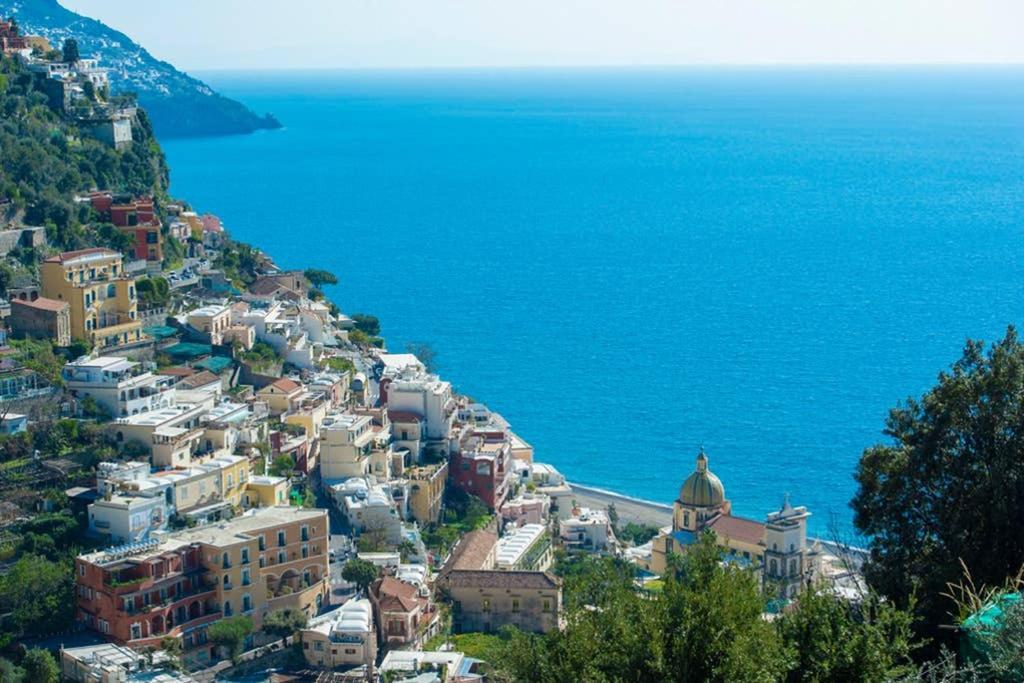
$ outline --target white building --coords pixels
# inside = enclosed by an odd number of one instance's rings
[[[453,397],[451,384],[433,375],[418,372],[412,373],[407,370],[388,383],[386,387],[388,410],[418,415],[424,422],[423,433],[427,441],[427,449],[434,445],[446,451],[456,413],[456,403]]]
[[[472,662],[467,660],[463,653],[451,651],[396,650],[389,650],[379,668],[380,673],[388,680],[398,683],[452,683],[456,681],[479,680],[479,676],[469,672]]]
[[[371,455],[375,449],[387,446],[379,442],[378,433],[373,430],[371,417],[367,415],[358,415],[347,413],[335,413],[327,416],[322,423],[320,434],[320,466],[321,476],[326,480],[362,477],[371,473]]]
[[[134,543],[148,539],[152,532],[166,529],[169,515],[165,498],[161,496],[148,497],[140,496],[110,495],[88,505],[89,532],[96,536],[109,537],[110,543]]]
[[[351,600],[329,615],[314,619],[308,627],[300,632],[303,654],[308,663],[318,668],[343,671],[359,666],[372,667],[376,659],[377,650],[371,601],[365,599]]]
[[[540,524],[527,524],[517,528],[514,532],[499,539],[496,548],[496,569],[510,571],[514,570],[537,571],[544,571],[550,568],[553,561],[553,553],[550,540],[546,527]]]
[[[573,511],[571,518],[559,521],[559,533],[563,542],[567,547],[591,550],[606,550],[614,538],[614,534],[607,514],[604,510],[594,510],[587,508],[578,508]]]
[[[335,503],[345,515],[350,526],[355,530],[363,533],[367,532],[380,534],[387,543],[394,544],[400,543],[402,538],[402,523],[394,500],[391,495],[389,486],[378,483],[373,476],[366,477],[353,477],[331,487]]]
[[[153,411],[173,405],[176,399],[175,391],[172,387],[173,378],[156,375],[143,369],[140,364],[121,357],[84,357],[66,364],[62,370],[62,377],[71,395],[81,401],[89,396],[108,412],[112,418],[125,417]]]
[[[265,307],[261,307],[253,305],[232,307],[232,324],[249,326],[253,328],[257,339],[271,346],[289,363],[303,369],[313,369],[315,360],[322,352],[322,342],[312,340],[305,326],[310,323],[308,318],[304,319],[297,308],[275,302]]]

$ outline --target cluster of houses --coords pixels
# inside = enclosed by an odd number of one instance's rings
[[[137,113],[135,105],[125,98],[111,98],[108,70],[100,66],[98,58],[64,55],[54,56],[54,52],[48,41],[43,37],[21,35],[18,27],[12,19],[0,20],[0,51],[19,60],[35,75],[52,108],[73,119],[84,132],[116,149],[125,149],[132,144],[132,125]]]
[[[604,512],[574,509],[571,490],[554,467],[534,462],[532,448],[496,413],[461,396],[414,356],[355,346],[347,339],[354,322],[312,295],[303,273],[277,270],[267,259],[257,280],[243,290],[218,286],[226,274],[207,267],[173,289],[173,302],[154,312],[142,307],[138,280],[159,274],[161,239],[177,225],[204,237],[204,259],[215,259],[224,228],[175,206],[157,213],[150,198],[92,192],[82,197],[104,219],[134,235],[135,266],[117,250],[93,248],[50,255],[40,264],[39,281],[9,289],[5,325],[12,337],[46,339],[63,348],[83,339],[93,351],[64,363],[58,387],[16,366],[11,353],[7,394],[14,406],[38,393],[68,416],[96,420],[117,447],[117,458],[97,464],[95,484],[68,489],[70,504],[84,510],[90,533],[104,549],[78,556],[75,566],[77,621],[106,644],[65,649],[62,662],[69,680],[90,680],[106,667],[144,678],[153,659],[131,655],[179,641],[189,666],[212,666],[223,654],[206,637],[209,626],[229,616],[248,615],[258,632],[268,615],[287,608],[304,612],[309,624],[298,636],[309,667],[351,672],[355,680],[373,679],[391,670],[390,680],[479,680],[478,662],[459,653],[423,651],[426,642],[446,628],[445,609],[453,630],[494,632],[507,624],[542,633],[559,626],[561,583],[550,571],[555,544],[610,551],[615,542]],[[443,555],[426,549],[423,532],[444,524],[448,489],[473,497],[494,514],[488,529],[469,533]],[[330,514],[345,533],[373,547],[358,556],[379,567],[379,578],[361,595],[339,605],[340,563],[332,563]],[[25,430],[29,415],[7,413],[6,431]],[[310,506],[314,490],[329,510]],[[248,644],[261,645],[259,633]]]

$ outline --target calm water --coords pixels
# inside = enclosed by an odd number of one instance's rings
[[[1020,317],[1024,303],[1024,71],[1007,69],[741,70],[713,69],[668,71],[205,74],[215,87],[285,121],[287,129],[248,136],[167,143],[175,193],[220,216],[236,237],[265,247],[283,267],[326,267],[342,279],[329,293],[345,311],[377,313],[392,350],[420,340],[436,347],[440,371],[460,389],[503,413],[538,453],[574,480],[666,502],[673,500],[702,442],[738,513],[761,517],[787,493],[813,510],[813,530],[824,534],[831,518],[849,532],[853,469],[863,447],[880,440],[885,411],[899,399],[922,392],[959,353],[966,336],[993,339]]]

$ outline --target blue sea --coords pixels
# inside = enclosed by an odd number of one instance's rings
[[[278,116],[286,128],[242,137],[166,141],[174,192],[201,211],[218,213],[235,237],[264,247],[283,266],[333,270],[341,282],[328,293],[345,311],[377,314],[391,350],[426,341],[436,349],[439,370],[455,387],[501,412],[545,460],[576,481],[662,502],[673,500],[702,443],[737,513],[759,518],[781,504],[784,493],[811,510],[813,532],[851,534],[855,467],[863,448],[880,441],[888,408],[927,389],[959,354],[967,337],[993,340],[1022,318],[1024,287],[1024,69],[1010,67],[500,71],[207,73],[201,75],[222,92]]]

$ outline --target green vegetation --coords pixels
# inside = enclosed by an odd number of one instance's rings
[[[325,364],[328,369],[334,372],[347,372],[351,374],[354,374],[356,370],[354,363],[350,360],[346,358],[336,357],[332,357],[327,359]]]
[[[943,593],[964,577],[964,568],[977,585],[999,586],[1024,567],[1024,537],[1020,526],[1024,516],[1024,469],[1021,465],[1024,448],[1024,348],[1013,328],[986,352],[983,342],[968,341],[960,359],[939,376],[938,384],[919,399],[910,398],[890,411],[884,431],[893,441],[874,446],[864,451],[855,476],[860,486],[852,503],[857,528],[869,538],[870,558],[864,569],[869,586],[902,606],[915,608],[920,635],[943,641],[949,638],[953,604]]]
[[[27,368],[36,372],[52,384],[56,386],[62,386],[61,371],[66,359],[55,352],[52,343],[46,340],[23,339],[21,340],[10,340],[10,345],[18,351],[18,360]]]
[[[304,276],[314,288],[322,288],[323,285],[328,284],[333,285],[338,283],[337,277],[329,271],[317,269],[305,269]]]
[[[149,278],[139,278],[136,283],[136,289],[138,293],[140,303],[145,307],[164,306],[170,302],[170,286],[165,278],[157,276]]]
[[[355,313],[350,316],[353,321],[356,329],[361,331],[370,337],[379,336],[381,332],[381,328],[379,320],[376,316],[360,313]]]
[[[22,662],[26,680],[35,683],[57,683],[60,678],[60,669],[53,655],[47,650],[40,648],[34,648],[27,651]]]
[[[227,278],[239,289],[243,290],[256,281],[260,262],[259,250],[245,243],[230,240],[214,262],[214,266],[223,270]]]
[[[486,528],[494,518],[482,500],[453,487],[448,487],[445,492],[444,511],[441,523],[431,525],[425,528],[422,534],[425,545],[430,549],[442,554],[456,544],[461,536],[471,531]]]
[[[342,570],[342,578],[349,582],[354,584],[365,594],[368,588],[377,578],[379,574],[379,570],[377,566],[370,562],[356,558],[349,560],[344,566]]]
[[[642,545],[653,539],[659,532],[659,528],[654,525],[629,522],[624,526],[615,530],[616,537],[622,540],[627,540],[631,542],[635,545]]]
[[[228,652],[231,660],[236,663],[243,650],[246,640],[253,631],[253,622],[251,618],[245,615],[237,615],[214,622],[206,631],[210,642],[217,646],[225,648]]]
[[[263,631],[271,635],[277,636],[281,638],[287,637],[304,628],[307,623],[307,618],[304,612],[300,610],[291,608],[276,610],[267,615],[263,622]]]
[[[283,477],[290,476],[293,472],[295,463],[289,455],[278,455],[273,460],[270,466],[270,475],[275,476]]]
[[[121,152],[87,136],[48,107],[48,97],[39,87],[37,79],[12,58],[0,55],[0,75],[7,87],[0,88],[0,198],[10,199],[14,212],[23,212],[25,224],[45,226],[50,243],[63,250],[99,246],[122,247],[124,243],[110,240],[110,230],[97,230],[91,208],[73,203],[74,192],[96,187],[164,197],[168,182],[167,166],[144,112],[140,109],[133,127],[134,144]]]
[[[541,636],[507,630],[491,649],[494,664],[514,681],[625,681],[666,680],[689,681],[890,681],[911,672],[909,614],[875,600],[858,612],[828,593],[808,593],[793,610],[772,623],[761,616],[767,599],[752,571],[721,563],[721,553],[707,534],[682,558],[674,557],[662,591],[650,595],[637,589],[630,566],[615,560],[586,557],[574,563],[574,572],[565,578],[566,629]],[[806,648],[814,657],[802,656],[799,651]]]
[[[283,363],[283,359],[273,347],[266,343],[258,340],[251,349],[240,354],[240,359],[252,367],[253,370],[257,372],[269,371],[279,366]]]

